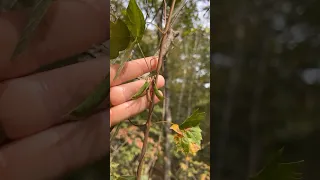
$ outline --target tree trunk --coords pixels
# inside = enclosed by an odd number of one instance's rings
[[[270,29],[261,24],[262,34],[263,34],[260,38],[263,43],[261,49],[261,56],[259,62],[257,66],[257,73],[255,82],[255,86],[253,92],[253,96],[251,108],[251,112],[249,117],[250,129],[250,138],[251,136],[250,143],[249,153],[248,166],[248,177],[249,177],[257,172],[257,167],[261,153],[263,145],[261,143],[259,131],[258,127],[260,110],[261,102],[265,85],[264,79],[266,76],[268,64],[268,60],[271,52],[269,51],[270,43],[271,36]]]
[[[183,71],[184,71],[183,76],[183,81],[179,96],[178,103],[178,105],[176,117],[175,119],[180,122],[179,120],[180,120],[181,109],[183,101],[184,94],[187,81],[186,79],[187,71],[187,70],[184,66]]]
[[[163,103],[163,115],[162,120],[168,122],[164,124],[164,158],[164,170],[163,179],[166,180],[170,180],[171,172],[171,151],[170,153],[171,148],[171,144],[170,139],[169,137],[171,133],[170,128],[170,124],[172,121],[171,113],[170,108],[170,93],[168,88],[168,84],[166,83],[165,83],[163,92],[164,98],[165,96]],[[163,60],[163,64],[162,68],[163,72],[163,75],[167,83],[168,82],[169,82],[169,78],[167,68],[166,69],[167,64],[166,57],[164,57]],[[163,7],[161,12],[157,18],[157,23],[158,27],[162,27]],[[160,43],[161,33],[161,32],[158,32],[158,40]]]
[[[267,66],[265,57],[263,57],[262,59],[261,57],[258,67],[258,76],[256,80],[256,84],[253,93],[253,100],[251,108],[251,111],[249,119],[250,125],[251,134],[250,135],[251,139],[250,146],[249,159],[248,174],[248,178],[256,172],[258,159],[260,155],[259,155],[261,151],[261,144],[259,139],[258,128],[259,117],[261,100],[264,87],[264,83],[263,79],[265,75]]]
[[[227,142],[229,138],[229,125],[231,120],[237,92],[238,85],[241,80],[241,73],[243,65],[245,61],[244,54],[243,55],[244,46],[245,32],[245,28],[242,23],[242,19],[245,9],[242,5],[239,9],[234,18],[235,18],[237,22],[235,26],[235,40],[236,38],[235,45],[235,51],[234,56],[235,61],[231,69],[227,87],[227,98],[226,103],[224,107],[224,111],[222,113],[222,119],[219,130],[220,130],[217,145],[216,161],[214,165],[213,169],[215,169],[215,173],[213,179],[217,180],[221,180],[224,178],[220,175],[224,166],[225,160],[226,155],[225,154],[227,146]]]
[[[194,60],[193,59],[192,55],[197,51],[198,47],[199,39],[196,33],[194,36],[194,42],[191,52],[189,51],[190,47],[186,46],[184,46],[185,50],[184,49],[184,54],[187,55],[188,58],[186,64],[183,68],[183,83],[181,88],[181,92],[179,96],[178,102],[178,106],[177,111],[176,120],[180,120],[182,103],[183,103],[183,98],[185,94],[185,92],[187,81],[188,83],[189,90],[188,93],[188,102],[187,115],[188,117],[191,113],[192,105],[191,99],[192,95],[192,91],[193,75],[196,74],[196,70],[194,70],[192,65],[194,64],[192,60]],[[190,81],[189,82],[187,76],[188,72],[189,74],[191,73]],[[187,117],[182,117],[185,118]]]
[[[188,101],[187,115],[191,115],[192,111],[192,106],[193,108],[192,103],[192,93],[193,87],[192,89],[193,85],[193,79],[191,79],[190,82],[190,87],[188,92],[188,96],[187,103]]]
[[[165,84],[164,93],[165,97],[164,102],[164,115],[163,119],[168,123],[165,123],[164,132],[164,139],[165,143],[164,152],[164,180],[170,180],[171,168],[171,151],[170,153],[171,148],[171,144],[169,136],[171,135],[170,127],[172,120],[170,108],[170,91],[169,91],[167,83]],[[165,67],[166,67],[166,61],[164,61],[164,77],[168,82],[168,73]]]

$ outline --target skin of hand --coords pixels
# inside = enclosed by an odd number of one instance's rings
[[[120,65],[115,65],[111,66],[110,73],[110,80],[111,84],[110,93],[110,102],[113,107],[110,110],[110,126],[113,126],[121,121],[139,113],[148,108],[149,102],[147,96],[145,95],[135,100],[131,100],[132,97],[139,89],[145,82],[145,80],[138,80],[130,83],[122,84],[123,83],[138,77],[146,73],[151,71],[156,70],[157,63],[158,59],[155,57],[148,57],[141,59],[130,61],[126,64],[121,74],[118,78],[113,81],[115,75],[119,66]],[[164,86],[165,81],[163,76],[159,75],[157,85],[158,89]],[[155,103],[159,103],[159,99],[155,97]]]
[[[109,150],[109,136],[110,126],[142,111],[147,107],[146,96],[131,102],[130,98],[143,84],[142,80],[125,84],[122,84],[149,71],[144,59],[130,61],[123,72],[116,81],[112,81],[118,65],[109,68],[109,60],[107,56],[53,70],[35,74],[31,73],[40,67],[85,51],[95,44],[101,43],[109,39],[109,9],[109,1],[103,0],[60,0],[54,1],[25,50],[12,61],[9,61],[27,20],[26,12],[20,11],[0,13],[0,125],[10,142],[0,146],[0,179],[11,180],[23,180],[27,179],[38,180],[58,178],[65,173],[99,159],[107,154]],[[61,117],[83,101],[103,79],[108,71],[110,71],[110,101],[113,107],[94,115],[83,121],[65,122]],[[157,86],[160,87],[164,85],[164,78],[159,76]],[[156,60],[152,60],[152,70],[155,69]],[[151,61],[151,57],[146,59]]]

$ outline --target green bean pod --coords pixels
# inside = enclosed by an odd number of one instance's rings
[[[137,93],[133,95],[132,99],[136,99],[142,96],[143,96],[143,94],[147,89],[150,85],[150,82],[146,81],[142,87],[141,87]]]
[[[158,99],[162,101],[164,98],[163,96],[158,89],[155,83],[154,84],[153,88],[155,95],[156,95]]]

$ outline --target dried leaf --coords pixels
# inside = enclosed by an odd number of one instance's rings
[[[174,136],[174,140],[178,151],[182,151],[184,154],[189,155],[189,154],[194,155],[201,149],[201,142],[202,138],[201,131],[202,131],[199,126],[202,119],[204,119],[204,113],[198,112],[197,108],[181,125],[174,124],[169,128],[178,133]]]
[[[201,149],[199,145],[195,143],[190,143],[189,146],[191,147],[189,147],[191,154],[195,154]]]
[[[174,136],[174,140],[178,151],[182,151],[184,154],[189,155],[187,154],[195,155],[200,149],[202,137],[201,132],[201,130],[199,126],[195,127],[194,127],[183,130],[181,130],[181,134],[177,134]]]
[[[171,129],[177,133],[181,135],[182,135],[182,133],[180,129],[178,124],[174,124],[169,128]]]

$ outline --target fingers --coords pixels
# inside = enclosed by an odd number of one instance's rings
[[[150,102],[149,101],[146,95],[138,99],[129,101],[124,103],[117,106],[112,107],[110,110],[110,127],[115,125],[119,123],[121,121],[140,113],[144,110],[148,108]],[[155,95],[154,100],[154,102],[158,104],[159,100]]]
[[[130,100],[132,97],[139,89],[145,82],[145,80],[137,80],[139,81],[129,82],[131,83],[124,84],[110,88],[110,101],[113,106],[115,106],[123,103]],[[165,85],[164,84],[165,80],[164,80],[163,76],[159,76],[158,79],[157,83],[157,87],[160,88]]]
[[[16,142],[0,149],[0,175],[1,179],[10,180],[23,180],[28,179],[37,180],[50,179],[59,175],[64,174],[69,171],[99,159],[106,155],[109,150],[109,134],[110,129],[109,124],[109,113],[105,111],[90,118],[84,121],[75,122],[55,127],[45,131]]]
[[[148,72],[155,70],[157,65],[158,59],[155,57],[146,57],[145,59],[143,58],[127,62],[120,75],[117,79],[114,80],[114,78],[119,67],[119,65],[112,65],[110,69],[110,78],[111,86],[115,86],[121,84],[138,77]]]
[[[76,64],[62,68],[12,80],[2,85],[0,83],[0,93],[2,90],[2,94],[0,97],[0,122],[8,137],[14,139],[26,136],[43,130],[63,121],[62,116],[66,114],[80,104],[94,89],[105,77],[109,70],[109,60],[106,58],[98,58],[98,59]]]
[[[103,0],[77,0],[73,1],[63,0],[58,1],[54,1],[38,28],[34,33],[35,35],[31,40],[29,45],[22,54],[17,57],[14,61],[10,61],[11,56],[17,44],[22,31],[28,21],[26,14],[28,12],[2,12],[0,16],[0,52],[1,56],[0,63],[0,81],[6,79],[15,77],[19,77],[32,72],[42,66],[68,57],[85,51],[94,44],[103,42],[109,39],[109,25],[108,21],[109,13],[109,1]]]

